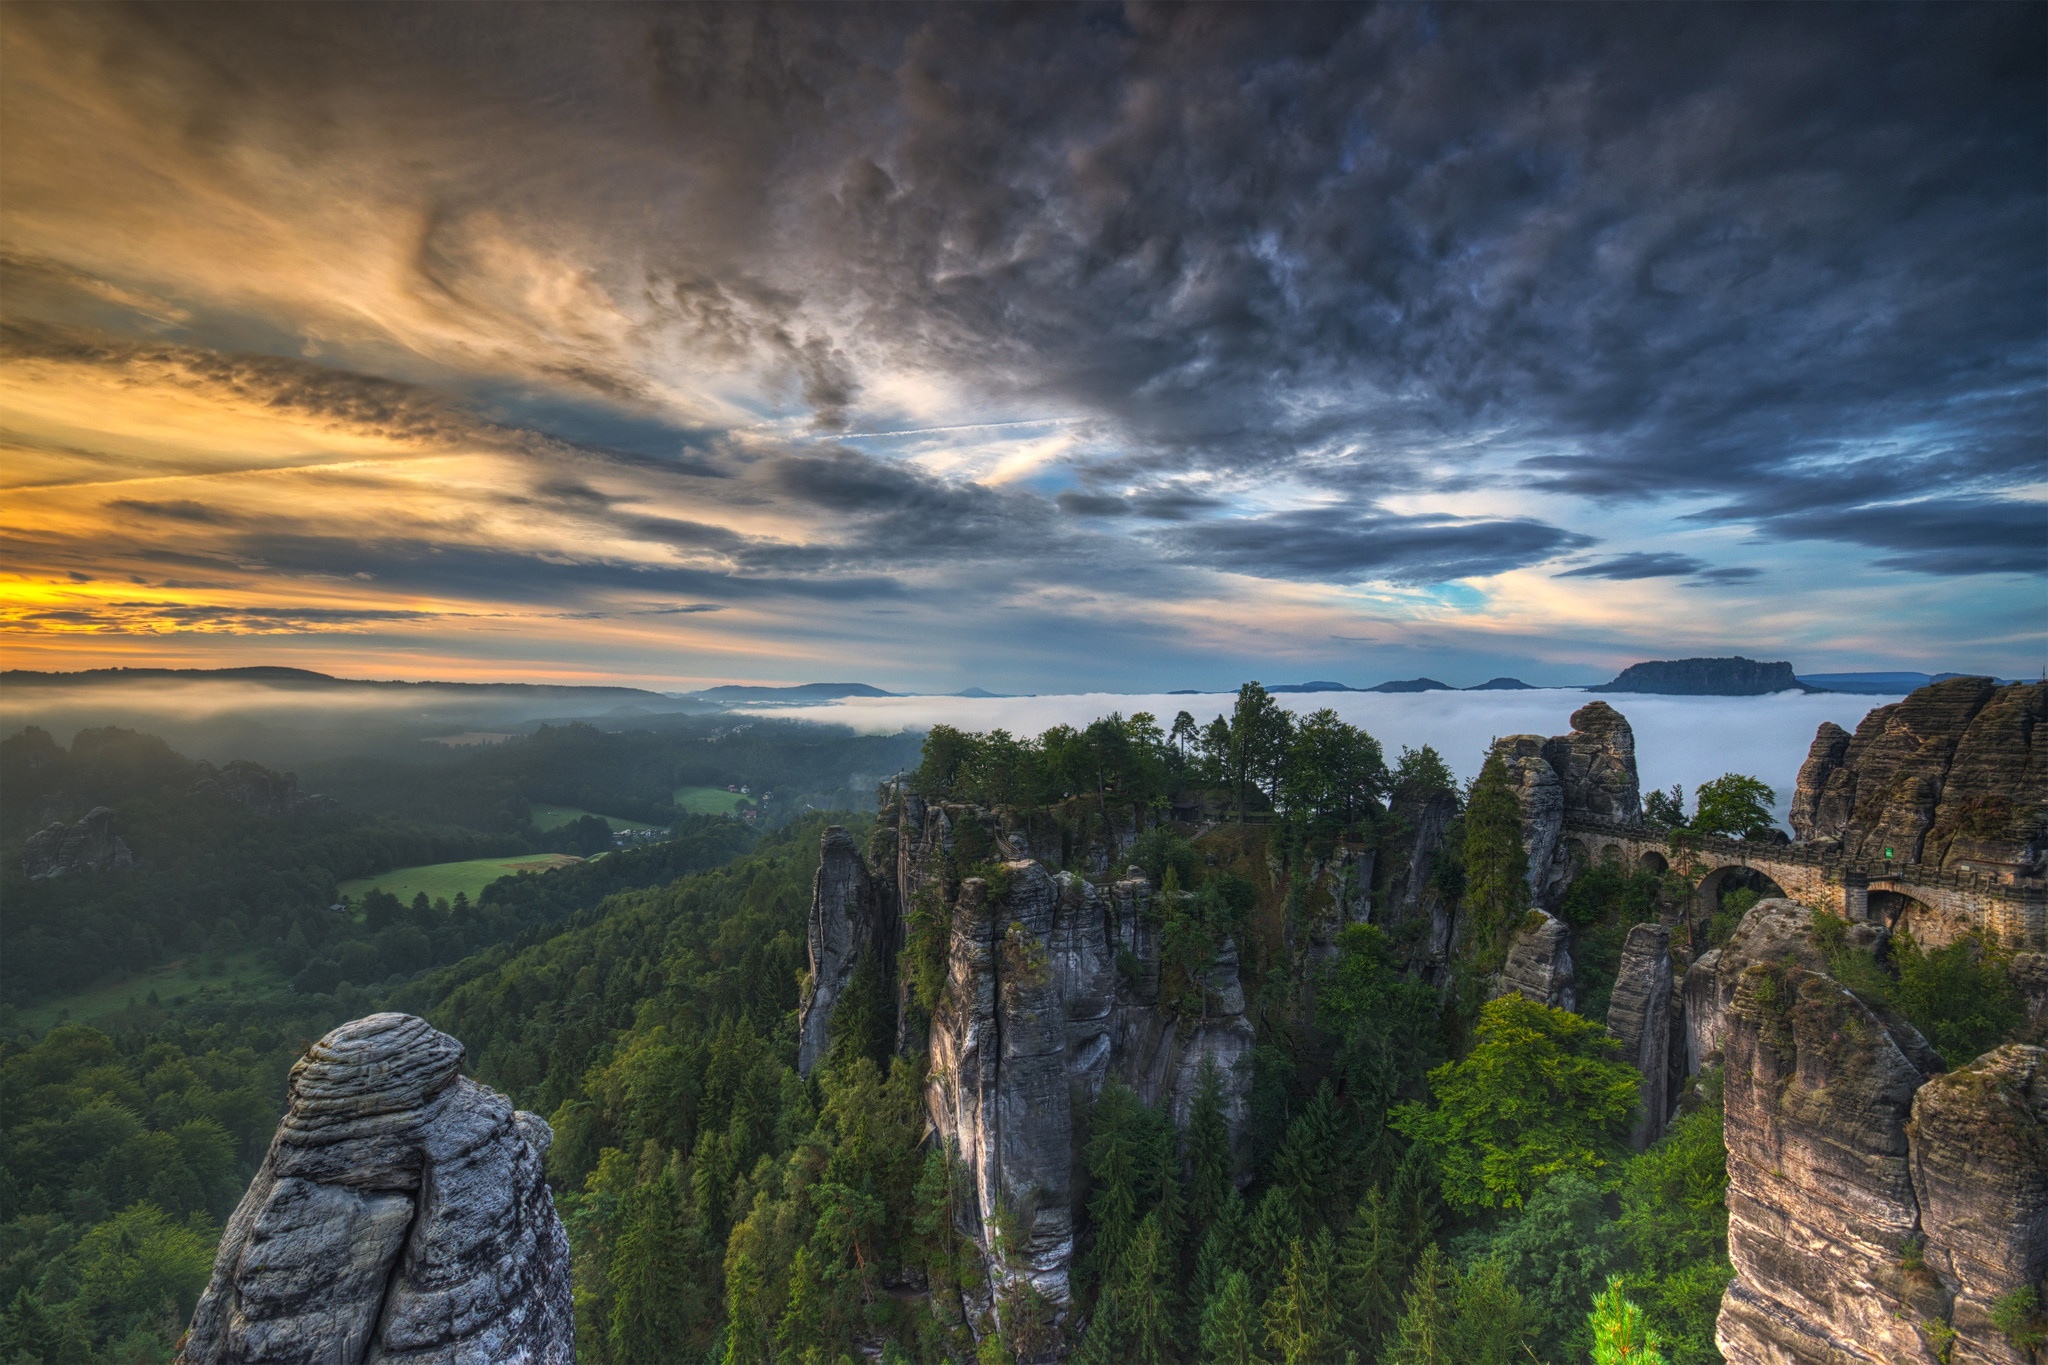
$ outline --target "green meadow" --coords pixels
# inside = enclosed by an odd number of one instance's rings
[[[536,872],[581,861],[567,854],[524,854],[401,868],[371,877],[353,879],[339,884],[340,895],[354,900],[372,888],[380,888],[407,903],[423,891],[430,901],[446,898],[452,900],[459,891],[474,902],[483,887],[503,876],[526,872]]]
[[[677,787],[673,797],[674,805],[688,813],[718,815],[731,814],[754,804],[750,798],[721,788],[701,786]]]

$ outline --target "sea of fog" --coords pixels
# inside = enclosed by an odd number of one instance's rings
[[[1776,789],[1781,822],[1815,730],[1825,720],[1852,730],[1869,710],[1898,698],[1883,696],[1787,693],[1755,697],[1691,697],[1629,694],[1600,696],[1627,716],[1635,732],[1640,776],[1645,790],[1682,784],[1689,797],[1699,784],[1731,771],[1756,776]],[[1326,706],[1381,740],[1390,764],[1403,746],[1433,745],[1463,780],[1474,776],[1493,737],[1515,734],[1557,735],[1569,731],[1569,714],[1595,698],[1578,689],[1537,689],[1511,692],[1340,693],[1278,694],[1275,700],[1300,715]],[[1024,736],[1057,724],[1083,725],[1105,714],[1151,712],[1166,726],[1184,708],[1203,724],[1233,706],[1234,694],[1185,695],[1085,693],[1006,698],[911,697],[850,699],[818,706],[757,708],[755,714],[814,719],[877,734],[923,729],[939,722],[970,730],[1005,729]]]

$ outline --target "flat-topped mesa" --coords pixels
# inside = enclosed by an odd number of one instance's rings
[[[540,1167],[552,1135],[545,1121],[459,1074],[463,1045],[413,1016],[385,1012],[342,1025],[317,1042],[291,1071],[288,1110],[262,1165],[228,1224],[178,1359],[180,1365],[276,1361],[460,1365],[480,1361],[549,1365],[574,1359],[569,1247]]]
[[[1789,820],[1800,840],[1835,841],[1846,858],[1859,862],[1917,863],[1948,870],[1984,873],[2006,881],[2048,873],[2048,731],[2048,683],[1998,684],[1988,677],[1957,677],[1919,688],[1902,701],[1870,710],[1851,736],[1833,723],[1822,724],[1801,770]]]

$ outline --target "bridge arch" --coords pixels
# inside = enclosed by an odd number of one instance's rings
[[[1946,946],[1978,928],[1973,916],[1931,903],[1904,890],[1873,886],[1866,895],[1870,917],[1909,935],[1920,945],[1927,948]]]
[[[1653,849],[1643,851],[1637,860],[1637,869],[1662,875],[1669,871],[1670,864],[1665,855]]]
[[[1715,867],[1700,879],[1696,893],[1697,911],[1703,919],[1709,919],[1720,910],[1723,896],[1739,889],[1751,889],[1762,899],[1787,897],[1787,890],[1767,873],[1740,863],[1730,863]]]

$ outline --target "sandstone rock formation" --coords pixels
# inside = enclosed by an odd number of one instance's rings
[[[2038,744],[2035,736],[2048,716],[2048,683],[1996,684],[1988,677],[1958,677],[1920,688],[1902,701],[1871,710],[1846,741],[1839,727],[1823,724],[1801,772],[1789,820],[1801,840],[1835,840],[1850,859],[1879,862],[1889,847],[1894,861],[2031,878],[2048,871],[2048,731]]]
[[[1533,911],[1532,922],[1517,930],[1493,991],[1495,998],[1515,991],[1529,999],[1559,1009],[1571,1010],[1576,1008],[1575,972],[1570,950],[1570,928],[1564,922],[1542,911]]]
[[[1637,924],[1627,936],[1609,1006],[1608,1030],[1621,1044],[1621,1055],[1642,1077],[1641,1112],[1631,1135],[1632,1146],[1640,1152],[1663,1134],[1670,1112],[1670,1052],[1673,980],[1669,930],[1660,924]]]
[[[809,981],[800,1005],[798,1068],[806,1076],[826,1051],[828,1019],[862,961],[879,975],[891,958],[895,927],[884,911],[875,883],[851,835],[841,826],[829,827],[822,833],[820,864],[814,879],[812,912],[809,918]]]
[[[1448,791],[1397,792],[1389,806],[1392,823],[1402,834],[1387,864],[1386,882],[1376,895],[1371,920],[1389,927],[1425,917],[1431,924],[1422,949],[1426,970],[1448,963],[1454,924],[1454,909],[1430,879],[1437,860],[1445,846],[1451,824],[1459,812],[1456,797]]]
[[[178,1358],[180,1365],[292,1362],[568,1365],[574,1355],[568,1243],[540,1169],[552,1133],[545,1122],[459,1074],[463,1046],[411,1015],[378,1014],[343,1025],[324,1037],[292,1068],[290,1106],[259,1172],[231,1218]]]
[[[887,906],[899,905],[945,926],[944,979],[924,1034],[913,1028],[908,982],[902,984],[899,1045],[929,1047],[928,1109],[935,1135],[957,1162],[973,1197],[958,1208],[960,1230],[981,1245],[995,1286],[1025,1281],[1058,1309],[1068,1301],[1078,1198],[1074,1179],[1082,1136],[1074,1119],[1113,1076],[1185,1125],[1206,1071],[1214,1068],[1234,1140],[1244,1130],[1250,1077],[1245,1061],[1253,1046],[1234,945],[1225,939],[1192,980],[1162,981],[1159,893],[1136,868],[1110,880],[1047,868],[1057,849],[1087,872],[1113,853],[1120,836],[1113,826],[1082,842],[1033,817],[931,803],[905,793],[883,815],[893,828],[894,886],[865,865],[844,832],[827,832],[812,914],[814,988],[801,1017],[805,1064],[821,1055],[832,1009],[862,962],[896,953],[899,937]],[[1341,891],[1359,872],[1347,866],[1336,880]],[[965,1305],[974,1321],[993,1299]]]
[[[33,881],[72,873],[131,867],[135,860],[127,844],[114,831],[115,811],[100,805],[72,824],[53,823],[26,839],[23,854],[23,869]]]
[[[1716,1340],[1729,1365],[1782,1365],[1786,1362],[1937,1365],[1936,1340],[1920,1323],[1945,1320],[1949,1303],[1937,1283],[1906,1268],[1906,1250],[1918,1229],[1918,1209],[1909,1167],[1907,1129],[1914,1093],[1926,1079],[1875,1014],[1823,973],[1766,961],[1742,970],[1728,1011],[1723,1049],[1728,1163],[1729,1255],[1738,1275],[1724,1296]]]
[[[1716,1338],[1729,1365],[1875,1365],[1879,1362],[2026,1362],[1991,1325],[1990,1308],[1999,1298],[2048,1274],[2048,1053],[2030,1044],[2009,1044],[1950,1074],[1912,1026],[1840,986],[1813,940],[1813,913],[1790,901],[1772,900],[1754,907],[1728,944],[1694,962],[1684,985],[1688,1053],[1700,1061],[1723,1060],[1729,1176],[1729,1254],[1738,1274],[1723,1300]],[[1871,946],[1882,930],[1852,925],[1850,943]]]
[[[1577,869],[1563,834],[1564,821],[1573,816],[1593,817],[1634,825],[1641,821],[1640,790],[1633,733],[1625,717],[1605,702],[1594,701],[1571,714],[1572,732],[1563,736],[1513,735],[1495,741],[1494,749],[1507,764],[1522,811],[1529,884],[1534,905],[1555,910]]]
[[[1954,1361],[1996,1361],[2003,1365],[2025,1365],[2024,1358],[1991,1324],[1990,1308],[1999,1298],[2024,1286],[2038,1284],[2048,1272],[2048,1050],[2012,1043],[1990,1052],[1958,1071],[1933,1078],[1915,1094],[1908,1133],[1911,1174],[1925,1245],[1924,1260],[1954,1300],[1951,1322],[1956,1335]]]

